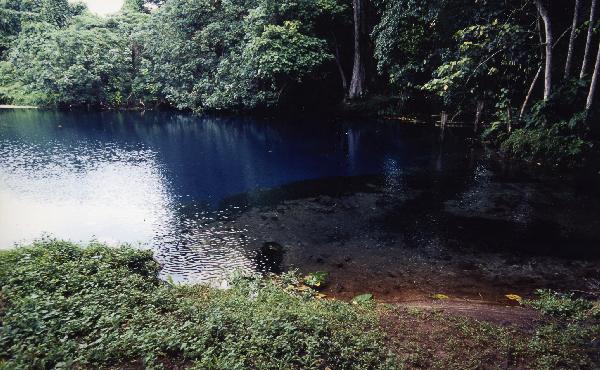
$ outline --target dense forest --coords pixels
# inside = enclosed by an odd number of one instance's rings
[[[600,67],[597,0],[550,1],[546,0],[251,0],[173,0],[159,1],[127,0],[119,13],[105,18],[91,14],[84,5],[63,0],[1,0],[0,5],[0,103],[27,104],[56,107],[139,108],[167,107],[197,111],[285,110],[312,111],[355,104],[365,108],[375,101],[378,113],[387,115],[449,112],[450,119],[472,123],[485,140],[501,147],[507,153],[535,161],[542,158],[551,163],[579,164],[594,151],[594,139],[598,132],[595,98]]]

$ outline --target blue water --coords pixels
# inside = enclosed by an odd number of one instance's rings
[[[5,248],[17,243],[29,242],[43,235],[83,242],[93,239],[109,243],[139,243],[167,253],[173,249],[205,248],[204,254],[229,255],[228,246],[212,243],[219,231],[206,229],[190,233],[181,231],[200,227],[217,215],[224,199],[260,189],[268,189],[300,181],[348,176],[387,174],[431,162],[437,151],[437,133],[423,128],[408,128],[397,123],[385,123],[363,120],[347,121],[320,119],[221,117],[171,113],[60,112],[29,110],[2,110],[0,114],[0,246]]]

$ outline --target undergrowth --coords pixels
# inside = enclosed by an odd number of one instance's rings
[[[508,326],[445,314],[434,310],[404,309],[374,302],[370,297],[356,298],[353,304],[327,299],[307,285],[324,273],[313,274],[303,278],[293,273],[267,278],[237,274],[230,278],[230,290],[220,290],[201,285],[172,285],[158,279],[159,265],[152,259],[152,253],[128,247],[112,248],[96,243],[85,247],[62,241],[46,240],[0,253],[0,368],[17,369],[82,368],[312,369],[364,369],[427,368],[450,369],[481,368],[585,369],[598,367],[600,363],[600,308],[592,301],[544,290],[538,291],[538,298],[522,303],[539,311],[539,318],[525,327]]]
[[[392,368],[392,359],[382,343],[383,335],[377,330],[375,314],[367,305],[356,306],[333,300],[318,299],[312,290],[297,290],[289,278],[268,280],[255,277],[239,276],[233,280],[231,289],[219,290],[200,285],[172,286],[158,279],[159,265],[153,261],[151,253],[127,247],[115,248],[94,244],[84,247],[61,241],[41,241],[31,245],[0,253],[0,283],[2,287],[0,305],[0,368],[113,368],[178,366],[220,369],[330,368],[341,369]]]

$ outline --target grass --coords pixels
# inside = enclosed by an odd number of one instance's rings
[[[46,241],[0,254],[1,311],[0,359],[7,368],[77,368],[192,367],[206,369],[284,368],[359,369],[392,367],[391,358],[382,343],[383,335],[377,328],[375,312],[366,306],[353,306],[339,301],[316,299],[313,290],[295,290],[296,281],[290,277],[274,280],[238,277],[232,283],[233,288],[226,291],[200,286],[171,286],[158,279],[159,266],[153,261],[151,253],[125,247],[113,249],[96,243],[85,248],[65,242]]]
[[[153,260],[151,253],[127,247],[113,248],[96,243],[85,247],[61,241],[41,241],[31,245],[0,253],[0,368],[18,369],[79,368],[315,369],[383,369],[406,368],[461,369],[491,368],[580,369],[599,368],[600,315],[598,308],[589,301],[548,291],[540,291],[537,299],[523,303],[540,312],[539,319],[523,327],[495,324],[427,309],[407,308],[377,303],[370,299],[358,300],[356,305],[323,298],[293,273],[267,279],[238,275],[231,278],[231,289],[220,290],[198,285],[173,286],[157,278],[159,267]]]
[[[407,368],[450,369],[479,369],[486,368],[523,369],[600,369],[600,317],[598,308],[589,301],[543,290],[538,292],[538,298],[524,303],[540,311],[540,318],[523,326],[500,324],[480,321],[464,316],[448,314],[440,310],[392,307],[382,307],[380,316],[381,324],[387,334],[388,346],[396,352],[399,364]]]

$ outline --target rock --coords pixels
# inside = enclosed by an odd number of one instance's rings
[[[277,242],[269,241],[270,242],[265,242],[257,253],[255,257],[255,263],[263,272],[268,273],[273,273],[278,274],[283,272],[282,265],[284,253],[285,251],[283,246]]]

